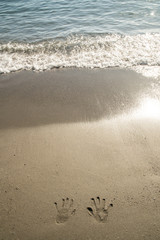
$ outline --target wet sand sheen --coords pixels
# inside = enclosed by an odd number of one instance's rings
[[[139,107],[142,98],[158,100],[159,95],[158,80],[147,79],[133,72],[122,70],[72,70],[59,70],[42,73],[23,72],[0,76],[0,144],[1,188],[0,206],[1,218],[0,228],[2,239],[22,239],[26,240],[35,239],[123,239],[159,239],[160,217],[158,210],[160,205],[159,191],[160,165],[159,161],[160,149],[160,130],[159,115],[138,115],[134,114]],[[63,215],[66,210],[61,210],[63,206],[63,198],[65,201],[64,205],[65,209],[71,208],[71,214]],[[110,203],[114,206],[103,212],[103,199],[105,199],[106,210]],[[55,201],[62,215],[58,215],[55,205]],[[97,221],[97,213],[100,217],[106,221]],[[101,207],[99,207],[97,197],[100,197]],[[96,202],[95,206],[93,198]]]
[[[1,79],[0,98],[1,107],[0,126],[1,128],[16,127],[25,127],[42,125],[56,123],[67,123],[93,121],[99,120],[105,118],[109,119],[126,112],[137,106],[139,98],[146,93],[152,82],[141,76],[133,72],[125,70],[82,70],[72,69],[70,70],[62,70],[39,73],[29,72],[22,72],[5,75],[2,75]]]

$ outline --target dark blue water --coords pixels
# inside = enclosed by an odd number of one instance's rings
[[[117,66],[122,67],[153,66],[159,67],[160,63],[159,43],[160,39],[160,0],[71,0],[61,0],[57,1],[53,0],[0,0],[0,72],[6,72],[15,71],[21,69],[28,69],[43,70],[58,67],[113,67]]]

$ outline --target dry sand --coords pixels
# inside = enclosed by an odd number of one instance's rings
[[[0,240],[89,240],[138,240],[142,239],[149,240],[160,240],[160,234],[160,90],[159,79],[147,79],[133,72],[125,70],[81,70],[71,69],[69,70],[58,70],[41,73],[27,72],[14,73],[0,76]],[[88,214],[87,207],[91,207],[95,213],[93,201],[90,199],[98,197],[106,199],[106,206],[112,203],[113,207],[108,208],[108,212],[102,210],[102,214],[108,214],[107,222],[99,221]],[[69,215],[59,215],[53,202],[57,202],[61,214],[62,198],[74,199],[73,205],[69,211]],[[70,215],[71,210],[76,209],[75,214]],[[67,220],[63,223],[56,223],[60,221]]]

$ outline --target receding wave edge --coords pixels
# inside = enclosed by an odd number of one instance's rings
[[[0,43],[0,73],[7,73],[20,70],[31,70],[40,71],[49,70],[53,68],[65,67],[92,68],[106,68],[110,67],[131,68],[140,69],[150,67],[159,68],[160,64],[160,53],[159,51],[160,33],[149,34],[140,34],[131,36],[129,35],[112,34],[86,35],[71,35],[65,38],[56,39],[33,43],[15,43],[17,42]]]

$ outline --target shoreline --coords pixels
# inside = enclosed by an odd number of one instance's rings
[[[132,71],[113,69],[59,69],[41,73],[29,72],[20,72],[0,76],[0,169],[1,173],[0,222],[0,235],[3,240],[16,240],[20,239],[27,240],[64,240],[68,239],[73,240],[98,240],[126,240],[130,239],[135,240],[143,239],[148,240],[159,240],[160,218],[159,210],[160,204],[160,193],[159,189],[160,169],[159,159],[160,151],[160,116],[158,110],[160,99],[160,89],[157,80],[146,78]],[[90,198],[106,198],[106,206],[113,203],[113,207],[108,209],[108,217],[105,223],[97,221],[94,217],[89,215],[87,211],[88,206],[94,209],[94,205]],[[73,209],[77,209],[74,216],[70,215],[65,223],[56,224],[57,212],[54,202],[56,202],[61,210],[62,198],[74,199]],[[141,107],[142,98],[144,102]]]

